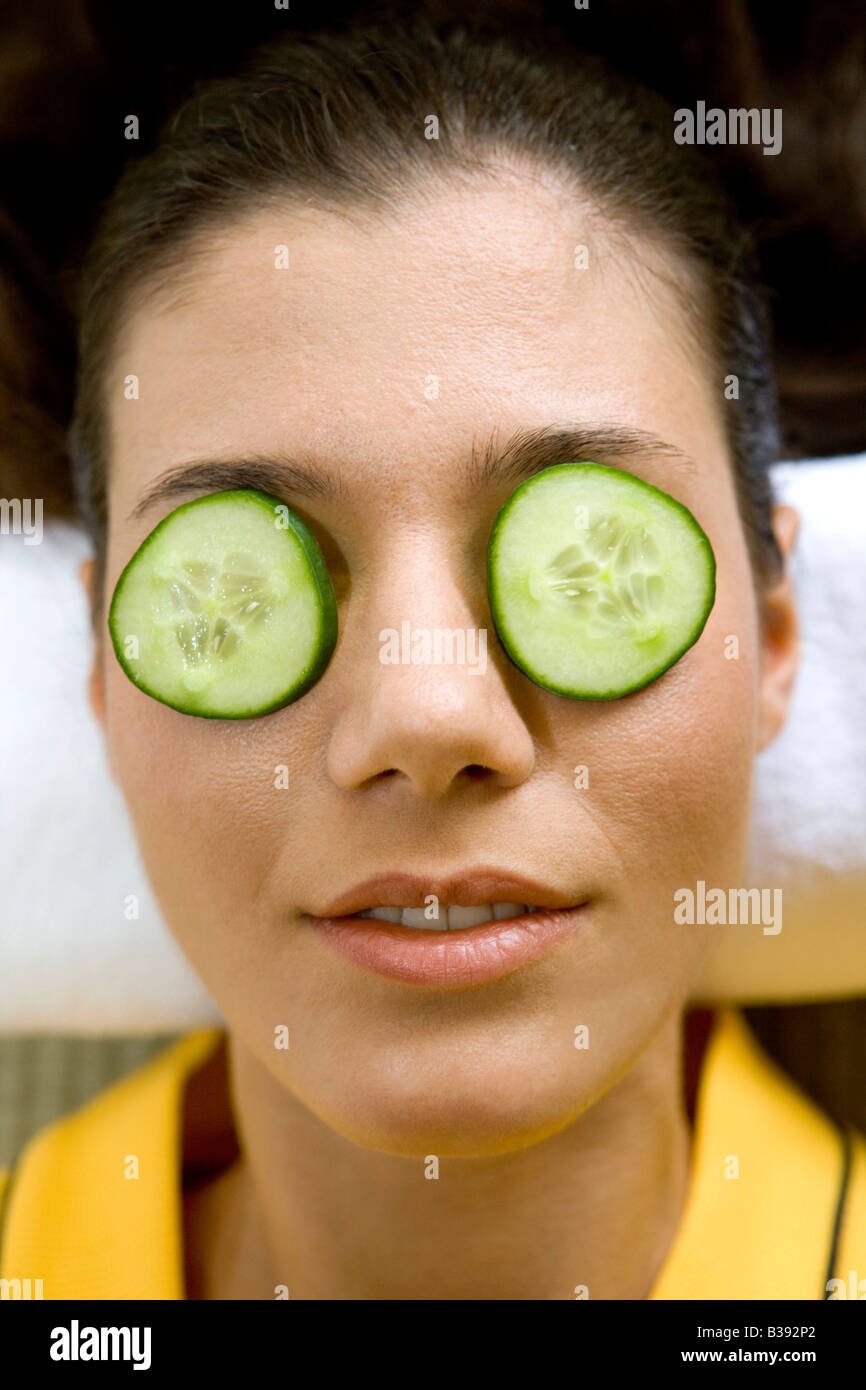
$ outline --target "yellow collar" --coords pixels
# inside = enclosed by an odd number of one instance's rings
[[[0,1271],[5,1278],[41,1278],[45,1299],[181,1299],[185,1298],[180,1154],[183,1089],[187,1078],[214,1051],[222,1036],[218,1028],[194,1031],[72,1113],[39,1132],[24,1148],[14,1169],[7,1199]]]
[[[741,1014],[732,1010],[721,1010],[709,1041],[698,1093],[690,1188],[679,1229],[650,1295],[651,1299],[823,1299],[844,1165],[842,1137],[834,1125],[763,1052]],[[864,1180],[862,1144],[858,1148],[858,1184]]]
[[[181,1185],[181,1108],[185,1081],[214,1051],[223,1037],[218,1029],[203,1029],[190,1034],[76,1111],[33,1136],[17,1162],[7,1198],[0,1254],[0,1276],[41,1279],[45,1299],[181,1299],[185,1298]],[[842,1176],[842,1147],[837,1129],[763,1053],[739,1012],[720,1010],[707,1046],[699,1085],[690,1188],[679,1230],[650,1295],[651,1299],[820,1299],[824,1290]],[[853,1257],[854,1240],[866,1236],[866,1147],[857,1136],[836,1273]]]

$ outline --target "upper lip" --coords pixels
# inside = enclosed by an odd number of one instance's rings
[[[383,906],[410,908],[423,906],[427,897],[434,895],[442,906],[476,906],[507,902],[557,909],[577,906],[580,899],[525,876],[491,867],[480,866],[447,876],[437,874],[423,875],[398,872],[377,875],[347,889],[330,900],[311,916],[327,918],[348,915]]]

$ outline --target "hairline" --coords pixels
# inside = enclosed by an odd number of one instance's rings
[[[96,392],[106,491],[110,472],[110,402],[107,381],[112,360],[118,356],[137,316],[147,308],[169,313],[185,305],[207,276],[215,255],[219,255],[220,239],[248,226],[274,206],[332,216],[366,228],[386,228],[413,204],[435,203],[435,192],[421,183],[418,171],[411,170],[395,200],[388,196],[388,176],[365,193],[350,189],[340,196],[312,187],[273,184],[244,194],[233,205],[208,208],[175,236],[142,251],[140,264],[115,281],[112,322],[101,338]],[[476,186],[479,178],[540,172],[556,182],[564,195],[582,204],[590,224],[602,224],[609,242],[628,272],[649,275],[661,287],[681,329],[677,346],[687,355],[690,351],[708,377],[719,368],[715,326],[708,322],[714,300],[698,264],[659,229],[646,220],[597,197],[567,169],[530,152],[515,150],[513,159],[496,162],[476,152],[470,168],[455,155],[449,155],[447,167],[435,177],[437,190],[448,185]],[[726,450],[732,468],[735,462],[728,434],[724,429]],[[655,313],[657,303],[648,295],[648,307]]]

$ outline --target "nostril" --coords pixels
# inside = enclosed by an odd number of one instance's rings
[[[482,780],[492,775],[492,769],[482,765],[472,764],[463,769],[464,774],[471,780]]]

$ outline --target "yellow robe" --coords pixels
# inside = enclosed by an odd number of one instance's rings
[[[719,1011],[703,1058],[698,1093],[689,1191],[679,1229],[650,1294],[651,1299],[824,1299],[829,1296],[866,1298],[866,1142],[856,1131],[844,1135],[765,1054],[740,1013],[726,1009]],[[22,1296],[26,1288],[50,1299],[184,1299],[181,1108],[185,1079],[215,1051],[223,1036],[216,1028],[189,1034],[74,1112],[52,1123],[29,1140],[10,1172],[0,1173],[0,1272],[2,1297]],[[129,1155],[138,1158],[138,1178],[124,1176]]]

